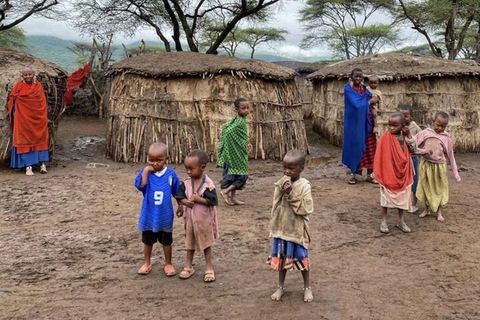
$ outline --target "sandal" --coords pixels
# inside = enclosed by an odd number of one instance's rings
[[[184,268],[179,275],[180,278],[183,279],[187,279],[194,275],[195,273],[195,271],[193,267],[189,268],[185,267]]]
[[[164,272],[167,277],[175,276],[176,275],[176,271],[174,267],[172,266],[174,265],[168,264],[170,265],[165,265],[164,268]]]
[[[355,175],[351,175],[351,177],[349,181],[347,182],[352,185],[353,185],[357,183],[357,179],[356,179]]]
[[[147,267],[144,266],[146,265],[142,265],[142,266],[138,271],[137,273],[140,275],[145,275],[149,274],[152,269],[152,265],[151,264]]]
[[[380,226],[380,229],[381,233],[387,234],[388,232],[389,234],[389,229],[387,224],[383,222],[382,222]]]
[[[214,270],[208,270],[205,272],[204,281],[205,282],[212,282],[216,280]]]
[[[366,181],[373,184],[378,184],[378,183],[374,178],[373,174],[371,174],[367,176]]]
[[[411,229],[404,223],[402,224],[398,224],[395,226],[403,232],[406,233],[410,233],[411,231]]]

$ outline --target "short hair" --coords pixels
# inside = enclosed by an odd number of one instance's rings
[[[359,68],[354,68],[351,72],[352,76],[354,73],[363,73],[363,70]]]
[[[405,120],[405,115],[404,117],[403,113],[399,112],[394,112],[396,113],[391,114],[389,118],[400,118],[401,122],[404,122]]]
[[[195,157],[199,159],[201,165],[205,165],[209,163],[209,158],[206,152],[200,149],[194,149],[196,150],[192,150],[187,156],[187,158],[191,157]]]
[[[435,120],[439,117],[440,117],[446,120],[449,120],[449,116],[448,113],[447,113],[443,111],[437,111],[435,114],[433,121],[434,120]]]
[[[373,78],[377,78],[375,79],[380,80],[378,76],[376,75],[370,75],[368,78],[369,80]]]
[[[246,102],[247,100],[243,98],[237,98],[234,102],[234,106],[236,110],[238,110],[240,106],[240,105],[242,102]]]
[[[157,143],[152,143],[149,147],[149,153],[151,149],[152,150],[163,150],[167,156],[168,154],[168,150],[167,145],[161,142],[155,142]]]
[[[285,156],[284,158],[289,157],[295,159],[299,165],[303,166],[305,165],[306,157],[305,153],[302,151],[297,149],[293,149],[289,151],[288,151]]]
[[[32,72],[33,74],[34,72],[34,71],[32,67],[27,67],[29,66],[25,67],[22,71],[22,76],[27,70]]]
[[[409,104],[402,104],[399,106],[399,110],[402,111],[407,111],[411,114],[409,115],[413,115],[413,107]]]

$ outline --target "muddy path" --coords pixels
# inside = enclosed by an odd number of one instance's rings
[[[450,174],[451,201],[445,211],[446,223],[439,223],[432,217],[421,219],[411,213],[406,220],[413,232],[407,235],[394,228],[396,221],[393,211],[389,216],[390,235],[379,234],[379,192],[376,186],[362,182],[355,186],[346,185],[345,169],[340,165],[338,149],[312,140],[315,156],[303,175],[313,183],[315,211],[311,218],[312,244],[310,250],[312,265],[311,279],[316,301],[308,305],[302,302],[302,280],[298,271],[287,274],[287,292],[281,302],[271,302],[269,296],[276,289],[277,274],[269,270],[266,261],[270,248],[268,226],[273,184],[281,175],[280,163],[269,161],[251,162],[252,178],[240,196],[250,204],[239,208],[219,204],[220,240],[213,250],[217,281],[211,284],[203,283],[204,259],[199,255],[195,259],[197,273],[190,279],[168,278],[163,275],[161,249],[154,248],[154,270],[146,277],[135,274],[142,262],[142,245],[136,227],[142,196],[133,188],[133,181],[141,165],[119,164],[104,158],[104,125],[96,120],[67,118],[59,125],[57,157],[48,174],[26,177],[22,172],[0,168],[0,319],[217,319],[480,319],[480,223],[478,190],[480,183],[480,154],[457,155],[463,181],[456,185]],[[173,262],[179,272],[184,263],[182,219],[175,220]],[[206,171],[215,181],[219,181],[221,172],[210,164]],[[184,167],[174,166],[181,177],[186,178]]]

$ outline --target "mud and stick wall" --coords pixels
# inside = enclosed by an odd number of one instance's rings
[[[194,77],[154,79],[132,74],[118,74],[114,77],[110,90],[110,102],[108,108],[107,155],[116,161],[127,162],[145,162],[148,146],[154,142],[163,142],[168,145],[170,161],[174,163],[181,163],[186,155],[192,150],[197,148],[205,150],[212,160],[216,159],[218,142],[223,124],[237,115],[232,104],[236,98],[243,97],[251,102],[250,114],[247,119],[249,131],[249,142],[248,153],[251,158],[262,159],[281,159],[288,150],[295,148],[307,151],[308,147],[303,119],[302,103],[296,86],[293,80],[285,82],[269,81],[257,78],[241,78],[226,74],[203,78]]]
[[[389,81],[381,82],[379,88],[383,94],[383,102],[379,109],[379,116],[378,120],[380,133],[386,131],[389,114],[397,112],[400,105],[404,103],[412,104],[414,111],[414,119],[422,128],[426,128],[431,122],[434,115],[437,111],[445,111],[451,116],[447,130],[451,136],[457,151],[480,151],[480,127],[479,123],[480,101],[480,77],[452,77],[450,78],[425,78],[420,80],[412,79],[405,79],[397,82]],[[340,146],[343,139],[344,98],[343,91],[346,80],[329,80],[313,82],[313,118],[314,130],[334,144]]]

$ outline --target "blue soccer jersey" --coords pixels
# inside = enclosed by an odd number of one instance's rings
[[[180,181],[176,173],[173,169],[166,167],[161,172],[149,172],[147,182],[144,187],[140,187],[142,175],[144,169],[141,169],[135,180],[135,187],[142,192],[144,196],[139,220],[138,231],[147,231],[160,232],[158,231],[172,232],[174,215],[173,209],[172,198],[176,193],[180,185]]]

